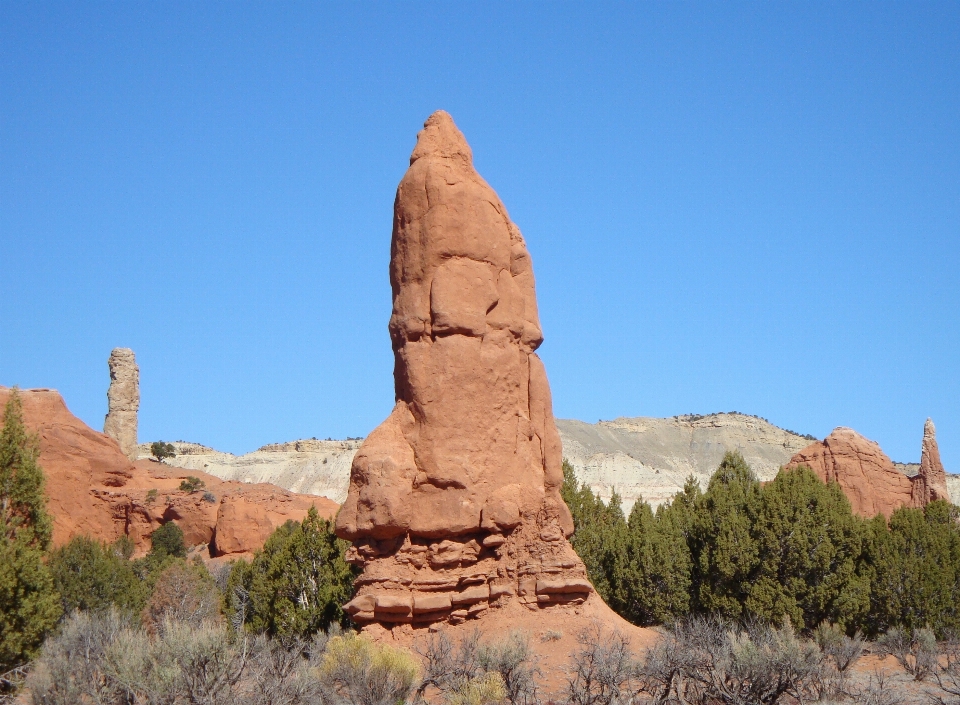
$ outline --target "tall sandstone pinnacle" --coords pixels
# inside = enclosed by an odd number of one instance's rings
[[[108,410],[104,425],[104,434],[116,440],[124,454],[132,461],[136,460],[138,453],[138,412],[140,400],[139,387],[139,369],[136,363],[134,352],[128,348],[114,348],[111,353],[108,362],[110,374],[110,383],[107,394],[108,400]]]
[[[395,358],[396,405],[388,418],[365,439],[353,461],[348,496],[337,518],[336,534],[354,542],[348,558],[363,567],[356,597],[345,607],[357,623],[458,622],[517,600],[531,609],[583,603],[592,591],[582,563],[566,540],[573,530],[571,514],[559,495],[562,482],[561,446],[544,365],[534,352],[542,341],[531,260],[523,239],[494,190],[474,170],[470,148],[448,113],[439,110],[426,120],[396,194],[390,264],[393,310],[389,326]]]
[[[924,505],[929,502],[940,499],[951,501],[946,484],[946,474],[941,461],[936,436],[936,430],[932,419],[928,418],[925,423],[922,443],[921,460],[916,489],[919,501]]]

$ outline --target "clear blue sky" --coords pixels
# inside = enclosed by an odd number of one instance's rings
[[[393,196],[422,122],[436,108],[450,111],[473,147],[477,168],[499,194],[529,242],[537,279],[546,361],[557,416],[587,420],[740,410],[819,438],[845,424],[876,440],[896,460],[917,461],[924,419],[934,417],[947,470],[960,470],[960,3],[950,3],[312,3],[1,3],[0,12],[0,384],[58,388],[75,414],[99,429],[106,409],[107,355],[117,345],[135,349],[141,370],[140,440],[190,439],[236,453],[295,437],[364,436],[388,414],[393,402],[387,270]]]

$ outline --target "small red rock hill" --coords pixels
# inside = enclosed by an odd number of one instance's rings
[[[922,507],[936,499],[949,499],[944,471],[940,462],[932,422],[928,421],[924,432],[923,455],[919,474],[911,477],[899,472],[877,443],[866,438],[850,428],[838,427],[824,440],[813,443],[793,456],[784,469],[792,469],[802,465],[808,466],[825,482],[836,481],[849,499],[854,512],[861,516],[872,517],[879,513],[887,517],[900,507]]]
[[[273,531],[289,519],[301,521],[312,504],[325,519],[334,517],[339,506],[326,498],[296,494],[268,484],[230,483],[200,472],[167,466],[153,461],[130,462],[113,439],[90,428],[70,412],[60,394],[52,389],[20,390],[25,426],[40,437],[40,463],[45,474],[48,509],[54,521],[53,545],[62,545],[78,534],[110,542],[125,534],[135,542],[137,556],[149,550],[149,537],[158,526],[174,519],[184,532],[188,547],[208,545],[211,557],[248,555],[260,548]],[[179,490],[180,482],[191,474],[206,483],[204,489],[192,492]],[[6,403],[12,390],[0,386],[0,410]]]

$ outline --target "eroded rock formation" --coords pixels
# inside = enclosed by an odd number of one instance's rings
[[[128,348],[114,348],[111,353],[108,362],[110,374],[110,383],[107,394],[108,400],[108,411],[104,424],[104,433],[115,440],[126,457],[131,461],[136,460],[138,453],[138,412],[140,400],[139,385],[139,369],[136,363],[134,352]]]
[[[570,514],[559,493],[562,482],[561,447],[544,366],[534,351],[542,343],[531,262],[523,238],[494,191],[474,170],[471,149],[447,112],[431,114],[420,133],[395,200],[390,272],[394,306],[389,326],[395,357],[396,406],[390,416],[366,438],[353,460],[348,496],[337,518],[337,534],[354,542],[350,558],[363,566],[355,599],[345,606],[358,623],[459,621],[516,599],[530,607],[583,602],[592,591],[582,563],[566,540],[573,528]]]
[[[793,456],[785,468],[790,469],[803,465],[810,467],[825,482],[836,481],[850,500],[853,512],[869,518],[881,512],[887,518],[899,507],[922,507],[936,499],[950,499],[946,484],[946,477],[940,462],[933,424],[929,419],[925,426],[922,459],[919,473],[911,477],[900,472],[876,442],[867,439],[852,429],[838,427],[824,440],[813,443]]]
[[[129,462],[112,439],[90,428],[70,412],[59,393],[48,389],[20,390],[25,426],[40,437],[40,464],[45,474],[48,509],[53,519],[53,545],[62,545],[78,534],[110,542],[125,534],[133,540],[139,556],[149,549],[151,532],[167,521],[177,521],[189,547],[207,546],[212,557],[249,554],[261,547],[266,538],[289,518],[300,522],[313,504],[323,518],[332,518],[338,505],[322,497],[298,495],[270,485],[227,482],[198,471],[187,471],[152,461]],[[199,477],[206,485],[202,490],[190,492],[179,489],[187,475]],[[5,406],[11,390],[0,386],[0,410]]]
[[[922,444],[920,468],[915,480],[915,493],[917,501],[921,506],[938,499],[950,500],[946,479],[946,474],[942,464],[936,439],[936,430],[932,419],[928,418],[925,423]]]

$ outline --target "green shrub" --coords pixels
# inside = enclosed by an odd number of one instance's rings
[[[171,443],[167,443],[160,441],[156,441],[151,444],[151,453],[160,463],[166,458],[176,457],[176,452],[175,448]]]
[[[277,529],[249,564],[244,561],[237,562],[228,581],[227,610],[233,624],[243,624],[253,632],[264,632],[272,636],[309,636],[336,623],[344,623],[348,620],[340,607],[352,596],[354,572],[345,560],[345,552],[349,544],[334,535],[331,522],[320,517],[312,506],[302,523],[290,521]],[[242,619],[237,617],[242,610]]]
[[[377,644],[364,637],[349,633],[331,639],[327,644],[326,651],[319,670],[321,680],[348,702],[358,705],[396,705],[404,702],[412,691],[419,675],[419,664],[410,652],[383,644]]]
[[[175,522],[169,521],[155,530],[151,536],[151,548],[147,557],[156,560],[161,560],[168,556],[182,558],[186,556],[186,549],[183,532]]]
[[[64,612],[68,614],[76,610],[100,611],[115,606],[127,612],[136,612],[142,609],[146,597],[144,584],[135,573],[131,564],[123,554],[130,548],[123,543],[108,546],[87,537],[77,536],[63,546],[53,551],[50,557],[49,566],[62,602]]]
[[[191,493],[205,487],[205,482],[194,476],[187,476],[189,477],[180,483],[179,488],[182,491]]]

